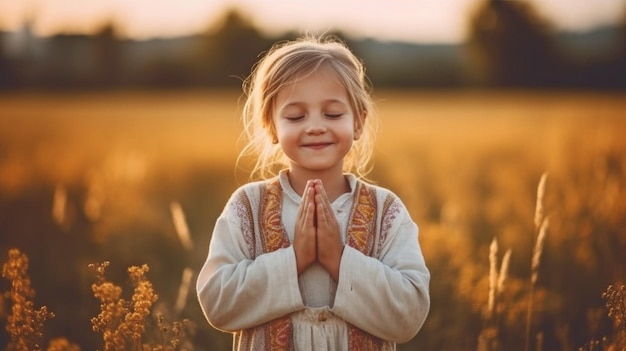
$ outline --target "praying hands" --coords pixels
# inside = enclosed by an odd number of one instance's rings
[[[302,201],[298,209],[293,243],[296,259],[298,275],[304,272],[311,264],[318,262],[326,269],[334,280],[338,281],[340,264],[343,248],[339,226],[321,180],[309,180],[302,195]]]

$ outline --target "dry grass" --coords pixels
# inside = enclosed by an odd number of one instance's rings
[[[152,314],[152,306],[158,299],[150,281],[145,276],[149,269],[146,265],[129,267],[128,274],[134,288],[131,300],[127,301],[122,296],[123,289],[106,279],[105,272],[108,262],[88,265],[95,271],[97,282],[92,285],[93,296],[100,301],[100,313],[91,319],[93,331],[102,335],[103,351],[165,351],[190,350],[189,341],[185,338],[190,321],[174,322],[169,325],[162,314],[156,314],[157,331],[152,338],[146,327],[146,318]],[[6,329],[10,338],[6,347],[6,351],[30,351],[43,350],[44,332],[44,325],[47,320],[54,317],[54,313],[50,312],[46,306],[35,309],[33,300],[35,293],[31,286],[28,271],[28,257],[17,249],[11,249],[8,254],[8,259],[3,265],[2,276],[11,282],[11,289],[6,293],[10,301],[11,311],[7,317]],[[50,341],[47,351],[79,351],[80,347],[70,342],[65,338],[55,338]]]
[[[42,350],[44,337],[43,332],[44,323],[49,319],[54,317],[54,313],[48,311],[47,307],[43,306],[38,309],[35,308],[34,300],[35,292],[31,286],[31,282],[28,272],[29,265],[28,257],[15,248],[8,252],[8,260],[3,264],[2,271],[2,277],[11,282],[11,288],[7,294],[10,300],[11,310],[7,318],[6,330],[10,338],[6,350],[9,351],[33,351]]]
[[[609,285],[603,295],[608,312],[608,316],[612,319],[614,325],[615,333],[611,340],[604,339],[605,346],[604,350],[622,350],[626,349],[626,286],[624,285],[617,286]]]
[[[379,91],[376,96],[381,123],[372,178],[399,194],[420,226],[420,241],[433,277],[431,288],[434,306],[423,330],[414,341],[398,349],[475,350],[482,329],[494,325],[492,336],[504,350],[521,350],[527,339],[531,350],[576,350],[587,341],[610,337],[614,329],[600,295],[609,284],[618,287],[626,269],[623,254],[626,244],[626,164],[626,128],[622,115],[626,105],[623,93],[577,92],[486,92],[470,91],[436,92]],[[32,223],[39,223],[38,233],[94,239],[93,253],[128,267],[149,259],[155,285],[173,291],[158,294],[176,302],[176,312],[187,315],[203,328],[206,338],[193,341],[202,348],[231,343],[228,336],[212,334],[197,308],[186,300],[186,267],[197,268],[205,257],[211,226],[231,191],[246,179],[244,172],[234,171],[238,132],[238,92],[187,91],[147,93],[133,92],[76,94],[19,94],[0,96],[0,212],[1,250],[12,248]],[[543,195],[537,195],[537,183],[544,171],[551,174]],[[47,260],[33,272],[40,279],[45,276],[39,267],[56,267]],[[484,259],[495,236],[498,250],[492,249],[491,262]],[[36,194],[37,202],[18,207]],[[540,229],[547,226],[546,214],[550,214],[550,232]],[[484,326],[475,321],[493,316]],[[525,336],[527,325],[532,325],[530,338]],[[532,305],[531,324],[526,323]],[[174,274],[165,269],[175,264]]]
[[[151,282],[147,279],[146,274],[149,269],[147,265],[129,267],[128,274],[134,289],[131,299],[127,301],[122,296],[122,288],[108,281],[105,276],[105,271],[110,262],[105,262],[98,264],[91,264],[90,268],[94,270],[98,281],[92,285],[93,294],[100,302],[100,313],[91,320],[94,331],[101,334],[103,339],[104,351],[167,351],[186,350],[189,346],[184,344],[185,332],[185,322],[174,322],[170,328],[161,313],[156,315],[159,342],[155,344],[150,341],[150,334],[146,326],[146,320],[152,313],[154,304],[158,299]]]

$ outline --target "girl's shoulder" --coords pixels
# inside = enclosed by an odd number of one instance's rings
[[[364,187],[371,193],[375,194],[376,201],[378,210],[377,210],[387,224],[392,225],[389,223],[400,223],[413,222],[408,209],[402,199],[393,191],[385,187],[367,182],[368,181],[359,180],[358,182],[359,186]]]
[[[399,196],[391,190],[385,187],[375,184],[374,184],[362,179],[356,179],[356,183],[358,186],[362,186],[374,192],[379,199],[381,198],[385,199],[390,198],[400,200]]]
[[[234,193],[240,192],[244,192],[257,191],[260,189],[264,188],[270,180],[258,180],[256,181],[252,181],[241,185],[236,189]]]
[[[269,183],[274,182],[276,178],[265,180],[252,181],[239,186],[236,190],[232,193],[230,202],[238,202],[245,198],[248,201],[254,202],[258,201],[263,191]]]

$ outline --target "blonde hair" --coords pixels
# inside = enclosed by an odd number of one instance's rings
[[[344,172],[351,172],[360,178],[366,178],[372,167],[373,144],[376,122],[371,95],[371,86],[365,74],[365,69],[362,63],[347,47],[343,42],[331,37],[312,37],[308,36],[296,40],[277,43],[266,53],[254,67],[251,75],[244,81],[243,86],[246,98],[242,113],[244,146],[239,156],[238,161],[247,156],[256,157],[256,161],[250,175],[251,178],[267,179],[274,176],[289,163],[277,142],[273,116],[275,99],[279,91],[285,86],[294,82],[303,76],[314,72],[321,68],[327,68],[336,75],[338,80],[346,89],[355,120],[355,128],[362,128],[362,133],[359,139],[354,142],[351,149],[344,159]]]

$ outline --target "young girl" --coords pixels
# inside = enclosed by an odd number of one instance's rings
[[[234,192],[216,223],[206,261],[198,277],[197,290],[200,304],[207,319],[214,328],[234,334],[233,350],[395,350],[395,343],[407,342],[416,335],[427,315],[430,303],[428,287],[430,277],[418,241],[418,229],[400,199],[390,191],[364,181],[372,153],[373,109],[362,63],[339,41],[309,38],[275,45],[258,64],[247,82],[247,100],[242,114],[249,143],[243,153],[258,152],[255,173],[265,179],[244,185]],[[270,173],[278,167],[285,167],[276,174]]]

